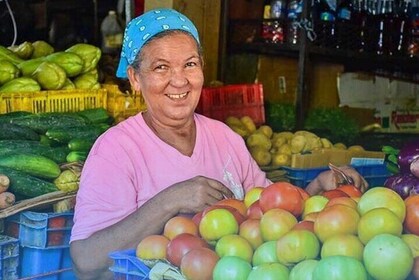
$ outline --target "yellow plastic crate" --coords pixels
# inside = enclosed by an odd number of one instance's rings
[[[106,108],[107,104],[107,90],[102,88],[103,89],[91,90],[65,90],[47,91],[31,92],[9,93],[0,94],[0,113],[7,113],[17,111],[26,111],[34,113],[53,112],[75,112],[87,109],[98,108],[102,107]]]

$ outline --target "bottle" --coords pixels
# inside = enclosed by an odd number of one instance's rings
[[[336,45],[335,22],[336,16],[336,0],[318,0],[317,4],[318,6],[318,16],[317,23],[315,29],[317,36],[318,45],[324,47],[334,48]]]
[[[272,42],[275,43],[283,43],[284,41],[284,31],[286,15],[286,4],[285,0],[272,0],[270,3],[270,17],[273,21],[272,22]]]
[[[353,38],[349,34],[353,34],[351,22],[353,11],[353,7],[352,0],[342,0],[337,8],[336,27],[336,48],[343,49],[349,49],[350,44],[353,43]]]
[[[301,0],[290,0],[289,5],[288,3],[287,18],[287,23],[288,25],[286,37],[287,39],[287,43],[291,45],[295,45],[298,44],[299,40],[299,23],[301,19],[303,1]]]
[[[118,54],[122,45],[123,35],[123,30],[121,26],[118,21],[118,19],[115,10],[110,10],[107,15],[104,19],[101,24],[102,44],[102,52],[109,54]]]
[[[410,34],[408,50],[408,55],[411,57],[415,57],[419,56],[419,1],[417,0],[413,0],[410,15],[410,23],[411,25],[410,30]]]

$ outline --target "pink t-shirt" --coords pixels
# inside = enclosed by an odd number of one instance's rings
[[[144,121],[142,114],[138,114],[111,128],[100,136],[92,148],[83,168],[77,199],[71,241],[88,238],[92,234],[121,220],[137,209],[144,203],[159,192],[175,183],[201,175],[218,180],[232,190],[236,198],[242,199],[246,191],[255,186],[266,186],[272,183],[266,178],[266,174],[260,169],[249,153],[242,138],[223,123],[195,113],[195,119],[197,132],[196,143],[192,156],[186,156],[164,142],[154,134]]]

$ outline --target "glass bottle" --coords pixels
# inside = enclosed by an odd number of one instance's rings
[[[118,21],[118,19],[115,10],[110,10],[107,15],[104,19],[101,24],[102,44],[102,53],[115,54],[119,53],[120,49],[122,45],[123,35],[123,30],[121,26]]]

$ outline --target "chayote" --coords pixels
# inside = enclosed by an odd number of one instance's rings
[[[100,59],[101,55],[101,50],[97,47],[96,46],[84,43],[80,43],[72,46],[66,50],[64,51],[67,52],[74,53],[78,55],[82,58],[84,62],[83,69],[81,73],[85,73],[88,72],[96,67]]]
[[[12,63],[6,60],[0,60],[0,85],[5,84],[5,83],[18,77],[19,77],[20,73],[19,69]]]
[[[17,65],[20,70],[22,74],[22,76],[28,76],[28,77],[32,76],[32,75],[39,66],[39,65],[45,61],[45,57],[40,57],[38,58],[30,59],[22,62]]]
[[[47,61],[53,62],[62,67],[66,73],[67,77],[74,77],[80,74],[83,69],[84,62],[83,60],[78,54],[70,52],[55,52],[55,53],[48,55],[46,58]]]
[[[23,59],[28,59],[31,57],[34,50],[34,47],[33,47],[31,42],[26,41],[16,46],[13,46],[9,48],[18,56]]]
[[[17,65],[23,61],[25,61],[22,59],[12,51],[9,49],[5,47],[0,45],[0,59],[4,59],[16,65]]]
[[[101,88],[99,81],[98,83],[97,75],[91,73],[88,73],[80,75],[73,80],[74,84],[77,89],[97,89]]]
[[[69,90],[74,89],[76,88],[73,82],[68,78],[67,77],[66,81],[62,87],[61,90]]]
[[[67,78],[64,69],[55,63],[46,61],[41,63],[35,71],[32,76],[36,79],[43,89],[52,90],[56,90],[60,89],[65,83]]]
[[[0,93],[13,92],[25,92],[40,91],[41,89],[40,85],[34,79],[27,77],[20,77],[15,79],[14,79],[4,84],[4,85],[0,87]]]
[[[35,58],[42,57],[46,56],[54,52],[54,48],[48,43],[42,40],[39,40],[31,43],[34,48],[31,58]]]

